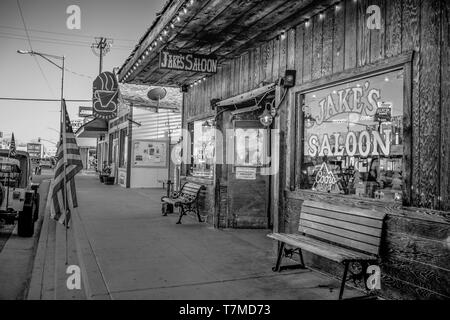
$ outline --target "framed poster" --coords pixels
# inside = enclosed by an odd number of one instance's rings
[[[156,167],[163,168],[167,167],[167,162],[169,157],[168,142],[159,140],[133,140],[133,150],[132,161],[133,167]]]

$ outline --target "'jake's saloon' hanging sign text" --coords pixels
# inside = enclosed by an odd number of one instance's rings
[[[217,73],[217,57],[210,55],[201,55],[190,53],[182,53],[174,51],[161,51],[160,55],[159,64],[160,69],[168,69],[177,70],[198,72],[209,73]]]

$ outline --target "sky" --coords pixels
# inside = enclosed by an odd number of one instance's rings
[[[92,99],[92,81],[98,75],[99,59],[92,51],[90,44],[94,42],[94,37],[108,37],[114,40],[111,50],[104,58],[102,71],[112,71],[114,67],[121,66],[141,37],[156,18],[156,13],[161,11],[166,0],[32,0],[0,0],[0,75],[0,97],[60,99],[61,81],[61,70],[41,58],[16,53],[18,49],[31,50],[27,39],[17,1],[19,1],[34,51],[65,57],[66,68],[80,75],[65,71],[64,92],[65,99]],[[59,132],[60,102],[0,101],[0,130],[5,138],[9,138],[13,132],[17,142],[25,143],[35,141],[40,137],[43,144],[53,146],[48,140],[57,143]],[[71,14],[65,12],[70,5],[77,5],[80,9],[80,29],[68,29],[66,23]],[[67,107],[71,120],[78,118],[78,107],[82,105],[91,106],[91,102],[68,102]],[[43,72],[41,72],[36,61],[37,60]]]

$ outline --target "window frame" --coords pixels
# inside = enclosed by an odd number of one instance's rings
[[[214,157],[214,162],[212,165],[212,177],[206,176],[198,176],[193,174],[194,168],[194,142],[195,123],[198,122],[213,121],[215,120],[214,116],[210,116],[189,121],[187,124],[187,130],[189,133],[190,137],[189,141],[190,143],[188,147],[188,155],[190,163],[187,164],[186,169],[186,176],[194,178],[210,180],[213,180],[215,176],[215,163],[216,157]],[[216,152],[216,142],[213,148],[215,148],[214,152]],[[216,127],[214,124],[214,130]]]
[[[384,59],[379,62],[365,66],[351,69],[338,73],[310,82],[292,88],[290,97],[291,105],[290,135],[291,139],[290,144],[290,163],[295,165],[290,165],[289,189],[292,191],[303,191],[321,194],[328,194],[323,192],[309,190],[300,188],[301,172],[304,154],[303,153],[305,140],[304,135],[304,122],[302,108],[304,95],[311,92],[332,87],[350,82],[368,78],[390,72],[403,69],[403,146],[402,169],[403,174],[402,179],[402,202],[403,206],[411,206],[411,190],[412,162],[412,111],[411,107],[412,91],[412,64],[413,52],[408,52],[392,58]],[[359,200],[370,200],[382,203],[386,203],[386,201],[367,198],[360,198],[350,195],[345,195],[346,198],[356,198]]]

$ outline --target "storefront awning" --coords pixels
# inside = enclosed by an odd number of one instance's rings
[[[123,64],[118,73],[119,81],[136,84],[146,84],[178,87],[195,83],[212,73],[214,73],[231,59],[239,56],[250,48],[255,48],[269,40],[277,37],[286,30],[309,18],[332,4],[335,0],[301,0],[295,1],[275,0],[241,1],[237,0],[205,1],[168,0],[161,12],[150,27],[141,38],[133,51]],[[217,60],[197,58],[193,55],[214,57]]]
[[[97,138],[99,135],[104,134],[108,132],[108,125],[106,121],[102,119],[98,119],[96,118],[84,124],[77,130],[75,134],[77,138]]]

